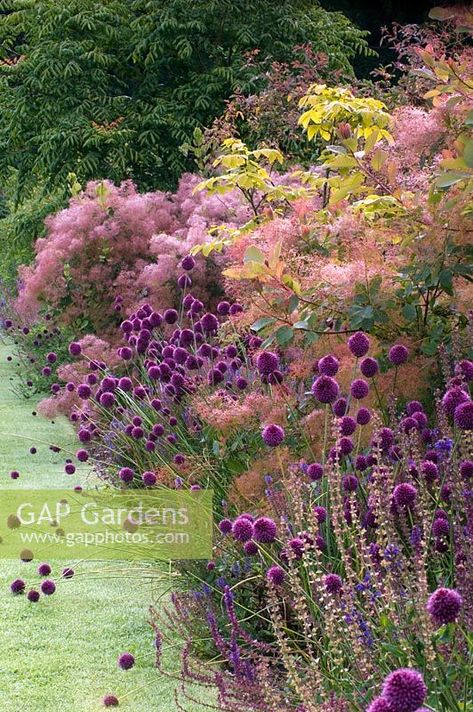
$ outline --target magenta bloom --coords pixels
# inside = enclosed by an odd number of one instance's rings
[[[341,577],[336,574],[327,574],[324,579],[324,584],[327,591],[332,594],[337,594],[341,591],[342,587],[342,581]]]
[[[43,563],[38,566],[38,574],[41,576],[46,576],[50,575],[52,570],[50,565],[47,563]]]
[[[266,573],[266,577],[269,582],[276,586],[281,586],[285,579],[285,572],[280,566],[274,565],[269,568]]]
[[[72,568],[68,567],[67,567],[63,569],[62,574],[63,578],[71,578],[73,577],[75,572],[74,571]]]
[[[365,380],[361,379],[355,379],[352,383],[350,387],[350,391],[353,398],[357,400],[361,400],[367,396],[369,392],[369,385]]]
[[[277,533],[277,527],[274,521],[267,517],[260,517],[255,520],[253,527],[254,527],[254,539],[261,543],[270,543],[274,541],[276,537]]]
[[[417,490],[412,484],[405,482],[399,484],[394,488],[393,495],[393,499],[396,505],[400,507],[412,507],[416,501],[417,495]]]
[[[319,360],[317,365],[319,373],[324,375],[331,376],[335,376],[339,369],[339,362],[337,358],[330,354],[323,357]]]
[[[392,346],[388,353],[388,359],[393,365],[398,366],[406,362],[408,358],[409,354],[407,347],[401,344],[397,344]]]
[[[81,347],[79,343],[77,342],[71,342],[69,345],[68,349],[70,354],[71,355],[75,357],[79,356],[81,353]]]
[[[441,518],[435,519],[432,525],[432,532],[435,537],[445,537],[449,535],[450,530],[450,526],[448,520],[443,517],[439,517]]]
[[[356,421],[359,425],[363,426],[369,423],[371,419],[371,414],[368,408],[362,407],[358,410],[356,417]]]
[[[232,530],[232,523],[230,519],[226,518],[220,521],[219,525],[219,529],[221,533],[225,535],[229,534]]]
[[[187,271],[191,271],[195,266],[195,260],[193,256],[191,255],[187,255],[182,259],[181,264],[182,269],[183,269]]]
[[[258,355],[256,364],[259,372],[262,375],[269,375],[275,371],[279,368],[279,357],[275,353],[268,351],[264,351]]]
[[[463,461],[460,465],[460,473],[461,477],[465,480],[469,479],[473,477],[473,461],[469,460],[465,460],[467,461]]]
[[[322,479],[324,470],[322,465],[318,463],[310,463],[307,468],[307,473],[309,477],[312,481],[316,481]]]
[[[473,362],[465,359],[459,362],[456,367],[456,372],[460,374],[464,377],[466,381],[473,381]]]
[[[379,366],[377,360],[371,357],[366,357],[361,361],[360,366],[360,370],[363,376],[367,378],[373,378],[379,371]]]
[[[327,511],[325,507],[318,505],[313,507],[312,511],[319,524],[320,524],[326,521],[327,517]]]
[[[33,602],[38,602],[40,598],[40,594],[37,590],[33,589],[32,589],[28,591],[27,596],[28,601]]]
[[[232,532],[233,536],[236,540],[244,543],[248,541],[253,538],[253,523],[247,518],[243,516],[239,516],[234,522],[232,526]]]
[[[462,388],[458,386],[453,387],[448,389],[443,397],[442,402],[443,407],[445,411],[449,416],[453,416],[457,407],[461,404],[465,402],[469,401],[469,396],[467,392]]]
[[[89,385],[82,383],[78,385],[77,389],[77,393],[80,399],[87,400],[91,395],[91,390]]]
[[[128,483],[132,481],[134,477],[134,473],[132,469],[128,467],[124,467],[120,469],[118,474],[120,478],[124,483]]]
[[[42,591],[44,595],[49,595],[47,596],[54,594],[56,587],[55,582],[49,579],[46,579],[41,585],[41,591]]]
[[[357,332],[351,336],[348,340],[348,346],[352,354],[358,358],[364,356],[368,351],[370,347],[370,341],[368,337],[365,333],[361,332]]]
[[[124,652],[119,656],[118,661],[118,665],[121,669],[125,670],[129,670],[133,667],[135,663],[135,659],[133,655],[128,652]]]
[[[243,547],[245,554],[249,556],[253,556],[257,554],[258,552],[258,547],[256,543],[252,540],[250,540],[245,543]]]
[[[89,454],[87,450],[83,449],[79,449],[76,453],[76,458],[81,462],[86,462],[89,458]]]
[[[262,432],[262,436],[263,440],[267,446],[271,447],[275,447],[281,444],[285,437],[285,433],[282,427],[275,424],[270,424],[265,426]]]
[[[147,486],[152,486],[156,484],[157,478],[154,472],[149,471],[145,471],[142,476],[142,480],[146,487]]]
[[[462,430],[473,430],[473,401],[469,401],[461,404],[455,409],[454,418],[455,425]]]
[[[119,706],[119,702],[118,698],[114,695],[110,694],[108,694],[103,697],[102,702],[104,707],[115,707]]]
[[[382,691],[382,695],[391,706],[393,712],[416,712],[425,700],[427,693],[427,689],[421,674],[416,670],[408,668],[401,668],[390,673],[385,680]]]
[[[355,432],[357,423],[351,416],[344,416],[340,422],[340,431],[343,436],[350,436]]]
[[[335,402],[339,394],[339,386],[336,380],[329,376],[321,375],[313,383],[311,390],[316,399],[322,403],[326,404]]]
[[[456,590],[440,587],[429,597],[426,608],[428,612],[439,626],[456,621],[462,606],[463,600],[460,594]]]
[[[11,592],[16,595],[23,593],[25,589],[25,582],[21,579],[15,579],[10,585]]]

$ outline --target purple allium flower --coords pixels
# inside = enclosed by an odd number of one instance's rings
[[[362,471],[363,471],[368,468],[367,457],[361,454],[356,457],[355,464],[355,469]]]
[[[65,578],[71,578],[73,577],[75,572],[74,571],[72,568],[68,567],[67,567],[63,569],[62,573],[62,577]]]
[[[217,313],[222,316],[225,316],[229,314],[230,310],[230,303],[227,301],[222,301],[218,303],[217,308]]]
[[[89,458],[89,454],[87,450],[83,449],[79,449],[76,453],[76,457],[79,461],[80,462],[86,462]]]
[[[127,467],[124,467],[119,470],[119,477],[124,483],[128,483],[132,481],[134,477],[134,472],[131,468]]]
[[[25,582],[21,579],[15,579],[10,585],[10,589],[13,594],[17,595],[23,593],[25,589]]]
[[[338,417],[342,417],[346,414],[347,410],[347,407],[348,403],[346,398],[342,397],[337,400],[336,401],[333,406],[333,410],[334,414]]]
[[[421,674],[416,670],[408,668],[401,668],[390,673],[385,679],[382,690],[382,695],[391,706],[393,712],[414,712],[424,703],[427,693],[427,689]]]
[[[455,425],[462,430],[473,430],[473,403],[471,400],[460,405],[455,409],[454,418]]]
[[[170,325],[176,323],[178,319],[178,313],[175,309],[169,308],[171,309],[168,309],[164,312],[163,317],[165,322]]]
[[[38,602],[40,598],[40,594],[37,590],[33,589],[32,589],[28,591],[27,596],[28,601],[33,602]]]
[[[412,418],[416,421],[419,428],[424,428],[426,427],[428,423],[428,419],[425,413],[421,412],[415,412],[412,416]]]
[[[405,482],[399,484],[394,488],[393,495],[393,499],[395,504],[399,507],[412,507],[416,501],[417,495],[417,490],[412,484]]]
[[[324,584],[327,591],[332,594],[337,594],[341,592],[342,586],[342,580],[340,576],[336,574],[327,574],[324,579]]]
[[[37,448],[35,447],[31,447],[29,451],[31,455],[32,454],[36,454],[37,452]]]
[[[294,554],[296,559],[301,559],[303,555],[304,551],[305,545],[304,539],[299,536],[296,536],[289,540],[288,544],[290,548]]]
[[[338,446],[340,454],[344,456],[348,455],[353,449],[353,442],[351,438],[347,437],[341,437],[338,442]]]
[[[216,385],[224,381],[225,379],[224,375],[219,369],[215,368],[210,370],[207,376],[207,380],[210,386],[211,385]]]
[[[268,351],[264,351],[259,354],[256,363],[258,370],[261,375],[268,375],[272,373],[279,368],[279,357],[275,353]]]
[[[358,478],[354,475],[347,475],[343,477],[342,484],[345,492],[355,492],[358,487]]]
[[[434,520],[432,527],[432,532],[435,537],[444,537],[448,536],[450,531],[450,527],[449,523],[447,519],[443,517]]]
[[[418,424],[415,418],[411,417],[408,416],[401,419],[400,423],[400,427],[403,432],[407,433],[418,428]]]
[[[236,380],[236,385],[239,390],[244,390],[246,389],[248,385],[248,381],[243,377],[238,377]]]
[[[379,440],[381,448],[385,451],[389,450],[392,445],[393,445],[394,441],[394,436],[393,432],[390,428],[384,427],[379,431]]]
[[[205,333],[214,333],[218,330],[219,324],[217,317],[213,313],[208,312],[201,317],[200,322]]]
[[[379,367],[378,363],[376,359],[371,357],[366,357],[361,361],[360,366],[360,370],[363,376],[367,378],[373,378],[379,371]]]
[[[181,261],[181,268],[187,271],[191,271],[194,268],[196,263],[194,257],[191,255],[186,255]]]
[[[356,379],[351,383],[350,390],[351,394],[354,399],[359,400],[363,399],[368,395],[369,391],[369,385],[365,380],[361,379]]]
[[[78,385],[77,389],[77,393],[80,399],[87,400],[91,395],[91,389],[89,385],[82,383]]]
[[[460,463],[460,469],[459,467],[461,477],[465,480],[469,479],[473,477],[473,461],[469,460],[467,460]]]
[[[74,474],[76,470],[75,466],[71,463],[67,463],[64,468],[65,473],[69,475],[70,475]]]
[[[335,402],[339,394],[339,386],[336,380],[329,376],[321,375],[314,382],[311,388],[311,390],[316,399],[322,403],[326,404]]]
[[[254,541],[250,540],[245,543],[243,547],[245,554],[249,556],[253,556],[257,554],[258,552],[258,547],[256,543]]]
[[[232,530],[232,521],[227,518],[223,518],[219,523],[219,529],[221,533],[225,535],[229,534]]]
[[[263,516],[256,519],[253,526],[254,528],[254,533],[253,535],[255,540],[261,543],[270,543],[274,541],[277,535],[277,528],[276,524],[272,519]]]
[[[421,471],[427,483],[432,484],[438,477],[438,469],[437,464],[431,461],[427,460],[421,464]]]
[[[50,575],[52,570],[50,565],[47,563],[43,563],[38,566],[38,574],[41,576],[46,576]]]
[[[52,371],[50,367],[48,366],[44,366],[41,372],[43,376],[47,377],[51,375]]]
[[[69,345],[68,350],[70,355],[76,357],[80,355],[81,353],[81,345],[77,342],[71,342]]]
[[[253,538],[253,525],[250,520],[243,516],[239,516],[233,523],[232,528],[232,535],[237,541],[244,542],[248,541]]]
[[[262,434],[262,438],[265,444],[270,447],[275,447],[281,444],[285,437],[285,433],[282,427],[278,425],[274,424],[269,424],[263,428]]]
[[[231,305],[229,312],[231,316],[233,316],[239,313],[243,312],[243,307],[240,303],[235,303]]]
[[[371,419],[371,413],[369,409],[365,407],[361,407],[358,411],[356,415],[356,421],[359,425],[363,426],[369,423]]]
[[[119,701],[117,697],[112,694],[108,694],[103,697],[102,702],[104,707],[114,707],[119,706]]]
[[[448,389],[443,397],[442,402],[443,407],[445,411],[449,416],[453,416],[457,407],[464,402],[469,401],[469,397],[468,393],[459,386],[455,386]]]
[[[393,712],[393,709],[384,697],[379,697],[372,701],[372,702],[367,709],[366,712]]]
[[[320,480],[323,476],[324,470],[322,465],[318,463],[312,463],[307,466],[307,473],[309,477],[312,481]]]
[[[331,376],[335,376],[339,369],[339,360],[334,356],[329,354],[319,359],[317,366],[319,373],[324,375]]]
[[[133,667],[135,663],[135,659],[132,654],[128,652],[123,652],[119,657],[117,663],[119,667],[123,670],[128,670]]]
[[[364,356],[368,351],[370,347],[370,341],[368,337],[365,333],[361,332],[357,332],[351,336],[348,340],[348,346],[352,354],[358,358]]]
[[[18,479],[20,475],[21,474],[17,471],[15,470],[10,472],[10,477],[14,480]]]
[[[388,353],[388,359],[393,365],[398,366],[406,362],[409,356],[409,351],[405,345],[399,344],[394,344],[390,349]]]
[[[463,600],[461,596],[456,590],[440,587],[429,597],[426,607],[426,609],[433,618],[438,626],[454,622],[456,621],[462,606]]]
[[[340,431],[343,436],[347,436],[351,435],[355,432],[357,423],[351,416],[344,416],[340,422]]]
[[[280,586],[284,583],[285,577],[285,571],[281,567],[277,565],[273,565],[267,570],[266,575],[267,580],[271,583],[276,586]]]
[[[56,587],[55,582],[49,579],[44,580],[41,585],[41,590],[44,595],[49,595],[47,596],[54,594]]]
[[[189,288],[192,284],[192,280],[189,275],[188,275],[184,273],[178,277],[177,282],[178,287],[181,289]]]
[[[57,360],[57,354],[53,352],[49,352],[46,357],[49,364],[50,363],[55,363]]]
[[[327,511],[325,507],[317,505],[313,507],[312,511],[319,524],[321,524],[325,522],[327,518]]]
[[[406,407],[406,411],[409,416],[413,416],[415,412],[416,413],[419,412],[423,412],[423,406],[419,401],[415,400],[413,400],[408,403]]]
[[[142,480],[146,487],[147,486],[152,486],[156,484],[157,478],[154,472],[149,471],[145,471],[142,475]]]

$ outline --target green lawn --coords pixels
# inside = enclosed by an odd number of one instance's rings
[[[59,580],[56,593],[50,597],[42,597],[37,604],[28,603],[25,596],[13,596],[8,587],[15,577],[26,579],[28,587],[39,585],[40,578],[35,571],[39,562],[0,561],[0,599],[1,621],[0,644],[0,709],[16,712],[86,712],[104,709],[100,699],[107,692],[120,697],[120,708],[132,712],[170,712],[175,709],[172,681],[160,675],[154,667],[153,634],[147,622],[149,604],[165,592],[167,582],[159,570],[142,568],[123,563],[81,563],[66,561],[49,561],[56,576],[67,563],[78,572],[72,580]],[[67,487],[85,481],[88,475],[86,466],[73,477],[63,473],[64,454],[53,454],[48,447],[51,442],[73,453],[76,448],[72,428],[64,418],[52,423],[32,414],[36,401],[21,398],[12,391],[15,375],[14,365],[6,360],[12,349],[4,342],[0,347],[0,488],[20,487],[24,488]],[[133,652],[137,662],[132,670],[125,672],[116,667],[117,656],[124,651]],[[14,482],[8,475],[13,468],[21,472],[20,478]],[[32,445],[39,451],[34,456],[28,452]],[[178,666],[177,657],[169,662]]]

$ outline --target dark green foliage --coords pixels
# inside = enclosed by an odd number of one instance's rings
[[[113,0],[1,0],[0,31],[3,61],[0,67],[0,180],[10,179],[13,168],[18,198],[23,199],[38,183],[49,192],[56,189],[65,190],[67,173],[74,171],[80,182],[104,177],[117,181],[131,177],[142,190],[171,187],[182,171],[193,166],[180,148],[198,125],[206,125],[223,110],[224,100],[238,87],[255,89],[253,79],[259,72],[249,72],[244,54],[257,48],[262,61],[269,56],[282,61],[290,59],[294,45],[312,41],[315,50],[328,53],[333,67],[349,71],[352,58],[366,47],[363,35],[342,14],[326,12],[315,0],[252,1],[248,0]]]

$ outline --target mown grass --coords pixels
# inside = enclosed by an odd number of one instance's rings
[[[51,561],[54,577],[59,576],[64,565],[72,565],[77,573],[71,580],[58,579],[56,593],[49,597],[43,596],[37,604],[29,603],[24,595],[13,596],[8,586],[13,578],[22,577],[29,587],[37,587],[41,580],[36,571],[39,562],[0,560],[0,599],[1,621],[0,646],[0,709],[16,712],[89,712],[103,709],[101,699],[105,693],[114,693],[120,700],[120,709],[132,712],[170,712],[175,709],[173,694],[174,682],[158,673],[154,666],[153,634],[148,622],[149,604],[165,594],[167,583],[160,569],[123,563]],[[15,378],[14,362],[6,361],[13,351],[7,342],[0,345],[0,488],[67,488],[86,481],[89,473],[85,465],[72,477],[63,472],[65,453],[76,449],[72,428],[64,418],[53,423],[32,414],[36,406],[35,400],[21,398],[14,392]],[[136,666],[126,673],[117,668],[117,656],[124,651],[130,651],[136,656]],[[20,478],[14,482],[8,475],[12,469],[20,471]],[[64,450],[57,455],[48,448],[52,442]],[[172,668],[178,665],[177,650],[168,662]],[[30,446],[38,448],[35,456],[29,453]]]

